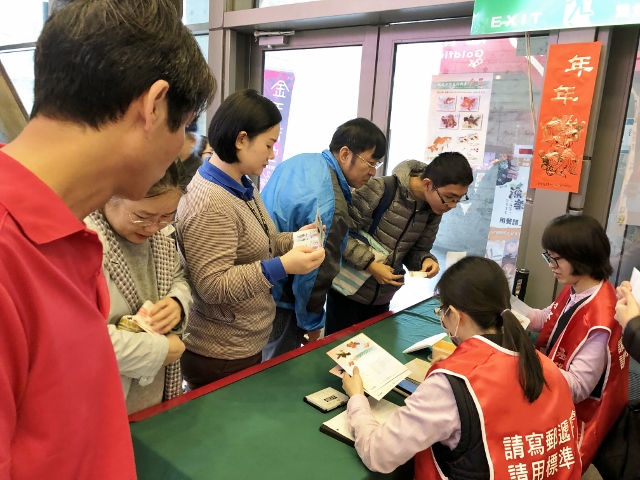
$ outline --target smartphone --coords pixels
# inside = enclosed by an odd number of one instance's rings
[[[394,275],[403,275],[403,278],[398,279],[395,281],[402,283],[404,282],[404,275],[406,274],[406,270],[401,266],[398,266],[393,272]]]

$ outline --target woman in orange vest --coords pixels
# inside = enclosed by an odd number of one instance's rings
[[[525,478],[580,479],[581,466],[577,448],[575,414],[569,389],[560,372],[547,357],[535,351],[525,332],[509,308],[510,294],[507,280],[501,268],[493,261],[478,257],[465,257],[445,271],[437,286],[442,307],[436,309],[444,328],[457,347],[452,355],[432,366],[422,384],[384,424],[379,424],[372,415],[357,367],[353,376],[343,375],[343,387],[350,398],[347,409],[350,426],[355,436],[355,447],[366,466],[375,471],[388,473],[415,456],[415,479],[507,479]]]
[[[527,314],[531,321],[527,329],[541,332],[535,346],[550,358],[561,370],[570,387],[577,414],[578,426],[578,442],[584,472],[589,467],[599,446],[621,413],[628,400],[629,359],[621,340],[621,329],[614,319],[617,298],[614,287],[607,279],[612,273],[610,262],[610,243],[602,226],[592,217],[581,215],[566,215],[553,219],[546,228],[542,237],[543,256],[557,279],[564,287],[555,302],[544,310],[533,310]]]

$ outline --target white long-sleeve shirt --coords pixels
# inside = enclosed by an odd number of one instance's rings
[[[454,395],[445,374],[435,373],[424,380],[414,393],[406,399],[405,406],[395,411],[385,423],[381,424],[373,417],[368,401],[364,395],[355,395],[348,401],[347,410],[350,428],[356,439],[355,447],[364,464],[372,471],[388,473],[405,463],[417,453],[426,449],[439,442],[452,449],[458,445],[461,432],[460,419]]]

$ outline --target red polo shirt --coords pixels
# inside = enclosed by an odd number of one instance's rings
[[[0,320],[2,327],[0,338],[0,478],[25,479],[135,479],[135,470],[131,440],[120,378],[105,319],[109,304],[108,293],[101,270],[102,248],[97,235],[87,230],[55,193],[22,165],[0,151]]]

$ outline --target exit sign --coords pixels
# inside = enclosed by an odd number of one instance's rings
[[[471,34],[484,34],[579,28],[594,26],[632,24],[640,23],[640,0],[633,1],[617,0],[509,0],[475,0]]]

